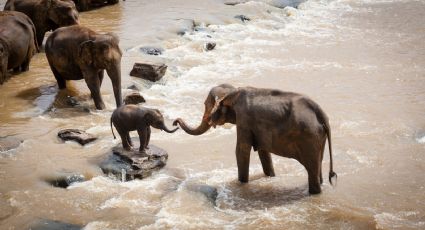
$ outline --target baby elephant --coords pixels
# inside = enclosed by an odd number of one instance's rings
[[[140,107],[139,106],[130,104],[131,105],[123,105],[113,111],[111,118],[111,130],[115,140],[116,138],[113,131],[112,125],[113,123],[118,132],[121,138],[123,147],[125,150],[130,151],[131,149],[132,143],[129,135],[129,131],[137,130],[139,137],[140,141],[140,145],[139,152],[144,152],[148,145],[149,144],[151,131],[150,126],[162,130],[166,131],[168,133],[174,133],[178,128],[170,130],[165,126],[163,117],[159,110]]]

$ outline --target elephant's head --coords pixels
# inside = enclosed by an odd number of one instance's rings
[[[155,128],[166,131],[168,133],[174,133],[179,128],[176,128],[172,130],[169,129],[165,126],[164,121],[163,115],[161,114],[159,110],[155,109],[151,109],[153,110],[148,110],[148,111],[145,118],[146,118],[147,124]]]
[[[119,47],[119,40],[117,36],[111,33],[105,34],[99,34],[95,36],[93,40],[88,40],[83,42],[79,45],[79,49],[78,54],[80,59],[80,63],[86,68],[90,68],[94,70],[101,70],[106,69],[107,73],[110,78],[112,82],[116,104],[117,107],[121,106],[122,102],[121,87],[121,61],[122,53]]]
[[[0,37],[0,84],[3,84],[7,77],[8,63],[8,59],[9,55],[7,43],[3,40]]]
[[[205,109],[203,117],[201,123],[198,127],[194,128],[189,127],[180,117],[173,122],[173,126],[179,124],[182,129],[187,133],[191,135],[200,135],[206,132],[212,126],[220,125],[226,123],[236,123],[235,114],[232,108],[224,107],[218,107],[219,103],[224,97],[230,93],[238,91],[237,89],[231,85],[227,84],[222,84],[211,89],[205,101]]]
[[[51,25],[52,29],[54,30],[60,27],[74,25],[79,24],[79,15],[74,2],[71,0],[44,0],[44,4],[47,10],[47,16]]]

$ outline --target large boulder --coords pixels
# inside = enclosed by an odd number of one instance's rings
[[[148,145],[149,149],[146,149],[146,153],[141,153],[137,150],[126,151],[122,147],[121,143],[115,147],[108,153],[106,155],[100,163],[99,166],[105,174],[112,176],[120,180],[125,181],[136,179],[142,179],[147,177],[151,175],[153,171],[158,170],[164,167],[168,159],[168,153],[164,150],[158,147],[153,145]],[[139,142],[134,137],[133,142],[136,147]]]
[[[91,134],[84,132],[86,131],[75,129],[65,129],[58,132],[58,137],[64,141],[69,141],[67,140],[75,141],[82,145],[84,145],[94,141],[98,138],[96,137]]]
[[[137,77],[154,82],[155,82],[161,79],[164,75],[167,69],[167,65],[163,64],[159,64],[141,63],[135,63],[130,73],[130,76]]]

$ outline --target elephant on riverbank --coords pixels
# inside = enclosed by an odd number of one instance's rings
[[[3,84],[7,80],[8,74],[8,70],[12,69],[16,72],[24,71],[28,71],[30,62],[33,56],[38,50],[38,45],[35,36],[35,27],[30,18],[22,13],[14,11],[2,11],[0,14],[0,84]]]
[[[37,38],[37,42],[41,48],[44,37],[45,33],[52,30],[55,30],[60,27],[78,24],[79,22],[79,15],[77,10],[73,1],[69,0],[8,0],[5,5],[4,10],[14,11],[18,11],[26,14],[33,22],[36,28]]]
[[[96,7],[100,7],[100,6],[117,4],[120,1],[118,0],[73,0],[75,4],[80,12],[86,11]]]
[[[178,128],[171,130],[166,127],[164,123],[164,119],[162,115],[159,110],[140,107],[136,105],[123,105],[115,110],[112,114],[110,121],[112,133],[115,139],[116,139],[115,135],[113,131],[112,124],[114,125],[118,132],[121,138],[123,147],[127,151],[131,150],[132,143],[128,132],[132,131],[137,130],[139,137],[140,141],[140,145],[139,152],[144,152],[148,145],[150,140],[151,130],[150,126],[162,130],[166,131],[168,133],[174,133]]]
[[[191,128],[180,118],[176,119],[173,124],[179,124],[184,131],[192,135],[200,135],[206,132],[211,126],[222,125],[226,123],[236,124],[237,130],[237,139],[236,154],[239,182],[248,183],[250,155],[251,148],[258,152],[264,172],[267,176],[274,176],[275,174],[270,153],[274,153],[280,156],[296,159],[304,166],[308,173],[309,191],[313,195],[321,192],[320,186],[323,181],[322,172],[322,163],[325,147],[326,139],[328,139],[330,158],[329,182],[336,174],[333,170],[331,139],[331,132],[327,116],[315,102],[303,95],[271,89],[264,89],[249,87],[236,88],[226,83],[212,88],[205,102],[205,109],[201,124],[196,128]]]
[[[66,88],[66,80],[77,80],[84,79],[90,91],[97,109],[102,110],[105,106],[100,93],[100,89],[104,75],[105,69],[112,82],[115,99],[117,107],[121,106],[122,102],[121,85],[121,62],[122,52],[119,47],[119,40],[117,36],[111,33],[101,34],[95,32],[83,26],[75,25],[73,26],[60,28],[53,32],[48,38],[46,42],[46,55],[50,66],[60,89]]]

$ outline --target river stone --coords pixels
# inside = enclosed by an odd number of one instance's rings
[[[65,141],[72,140],[70,141],[75,141],[82,145],[84,145],[94,141],[98,138],[96,137],[91,134],[84,132],[86,131],[75,129],[65,129],[58,132],[58,137],[63,140]]]
[[[252,20],[251,19],[244,15],[236,15],[234,18],[240,19],[242,22],[248,21]]]
[[[168,159],[168,153],[164,150],[158,147],[153,145],[148,145],[149,149],[146,149],[146,154],[142,153],[135,149],[136,150],[127,151],[123,149],[121,143],[120,144],[112,148],[111,152],[107,154],[105,158],[99,165],[99,166],[105,174],[113,176],[120,180],[124,180],[126,181],[136,179],[142,179],[147,177],[151,175],[153,171],[158,170],[164,167]],[[133,140],[134,145],[138,147],[138,141]]]
[[[82,182],[86,180],[85,176],[81,174],[75,173],[60,173],[57,177],[53,178],[46,179],[46,182],[55,187],[66,188],[70,186],[71,184],[79,182]]]
[[[78,230],[83,229],[83,226],[72,224],[54,220],[46,219],[41,219],[36,221],[32,224],[29,229],[34,230]]]
[[[126,96],[124,100],[124,104],[128,105],[129,104],[133,104],[137,105],[137,104],[146,102],[146,101],[142,95],[141,96],[139,92],[132,92]]]
[[[158,64],[160,65],[148,63],[135,63],[130,73],[130,76],[137,77],[154,82],[155,82],[161,79],[164,75],[167,69],[167,65],[163,64]]]
[[[23,141],[20,139],[11,136],[7,136],[5,137],[0,137],[0,152],[5,152],[14,149],[18,148]]]
[[[154,56],[161,55],[164,51],[164,49],[160,48],[152,47],[141,47],[140,50],[142,52],[149,55],[156,55]]]
[[[218,192],[216,188],[205,184],[188,184],[186,188],[190,191],[201,193],[214,205],[216,205],[216,201],[218,194]]]
[[[207,42],[205,45],[205,50],[209,51],[214,49],[216,47],[216,43],[214,42]]]

